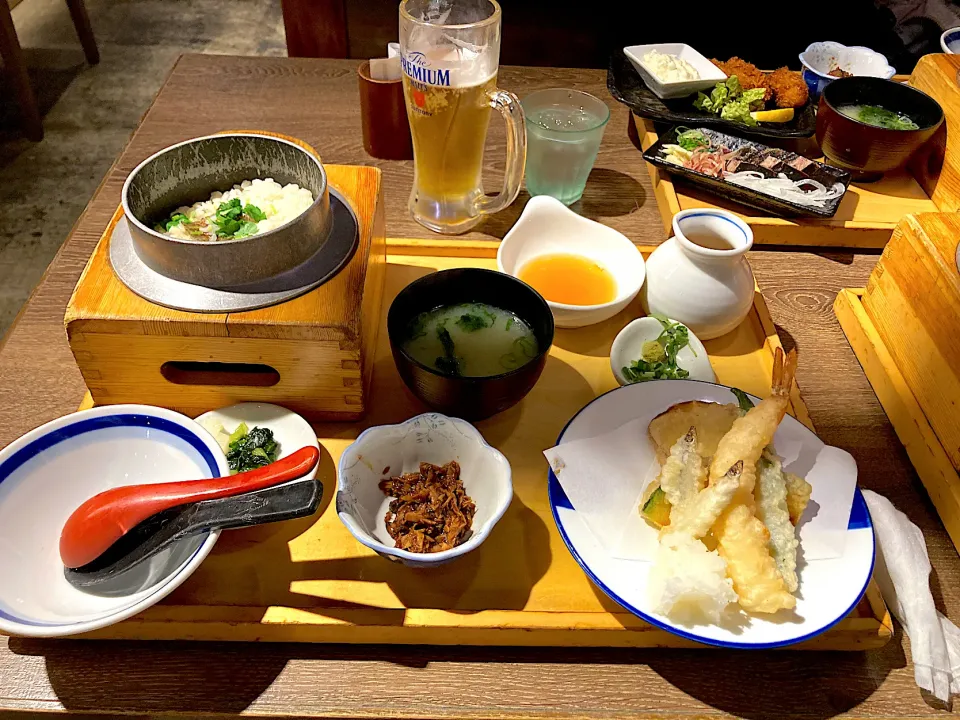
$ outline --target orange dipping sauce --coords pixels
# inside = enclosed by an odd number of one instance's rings
[[[592,260],[582,256],[570,254],[548,254],[536,257],[525,264],[519,269],[518,278],[530,285],[549,301],[572,305],[597,305],[611,302],[617,298],[617,284],[612,274]]]

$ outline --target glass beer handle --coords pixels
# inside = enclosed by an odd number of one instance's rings
[[[505,120],[507,128],[506,163],[502,190],[497,196],[480,195],[476,203],[476,209],[479,214],[495,213],[510,205],[518,196],[524,172],[526,153],[526,131],[523,110],[518,97],[509,91],[496,90],[488,94],[490,106],[498,110]]]

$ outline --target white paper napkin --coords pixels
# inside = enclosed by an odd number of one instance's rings
[[[369,63],[370,75],[372,79],[385,81],[398,80],[401,78],[401,66],[399,56],[385,58],[376,58],[370,59]]]
[[[594,437],[568,442],[543,452],[572,505],[605,550],[617,559],[652,561],[656,555],[659,533],[641,518],[638,506],[647,484],[655,479],[659,471],[655,449],[647,434],[648,419],[630,421],[612,432]],[[857,476],[856,462],[845,451],[824,444],[799,424],[783,423],[775,436],[775,446],[785,469],[805,477],[813,488],[811,501],[798,527],[805,561],[840,557],[843,553]]]
[[[960,628],[936,610],[929,586],[930,564],[923,535],[919,528],[885,498],[869,490],[862,490],[871,515],[877,546],[874,577],[878,583],[884,600],[891,612],[900,622],[909,638],[917,685],[947,704],[953,694],[960,694]]]

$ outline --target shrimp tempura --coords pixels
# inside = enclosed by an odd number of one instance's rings
[[[710,467],[710,484],[718,482],[735,463],[743,462],[739,489],[733,502],[721,515],[713,529],[718,542],[718,551],[727,563],[727,570],[742,608],[749,612],[773,613],[781,609],[793,609],[797,600],[789,591],[768,548],[770,536],[766,527],[754,514],[755,505],[754,492],[757,465],[765,448],[772,442],[775,432],[787,409],[796,365],[796,354],[792,351],[784,364],[782,351],[778,348],[774,364],[772,394],[734,422],[730,430],[721,440]]]

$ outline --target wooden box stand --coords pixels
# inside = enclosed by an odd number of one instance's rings
[[[109,260],[109,236],[123,213],[119,209],[94,251],[68,304],[65,323],[70,345],[94,401],[98,404],[141,403],[171,408],[192,415],[241,401],[260,401],[280,404],[314,419],[357,420],[369,405],[368,395],[380,317],[385,261],[385,220],[379,168],[326,165],[329,180],[353,208],[359,223],[359,245],[349,264],[327,283],[293,300],[258,310],[225,314],[204,314],[172,310],[146,301],[127,288],[114,273]]]
[[[751,208],[674,180],[666,170],[647,164],[654,192],[667,235],[672,234],[671,219],[680,210],[721,207],[737,214],[752,228],[755,244],[883,248],[903,215],[936,212],[953,212],[960,209],[960,88],[956,80],[960,69],[960,55],[930,54],[921,58],[909,80],[909,84],[933,97],[942,107],[946,119],[939,132],[912,157],[906,168],[887,173],[881,180],[871,183],[852,183],[833,218],[776,218],[764,211]],[[632,115],[628,131],[636,144],[647,150],[659,139],[653,122]],[[781,142],[767,142],[813,157],[820,153],[813,138]]]
[[[865,310],[956,469],[960,470],[960,273],[957,266],[957,254],[960,241],[960,217],[955,213],[933,213],[917,216],[908,215],[900,222],[869,279],[862,301]]]
[[[906,217],[900,222],[864,289],[845,289],[839,293],[834,306],[838,320],[956,547],[960,549],[960,359],[960,271],[957,267],[957,253],[960,242],[960,217],[955,213],[932,213]]]

